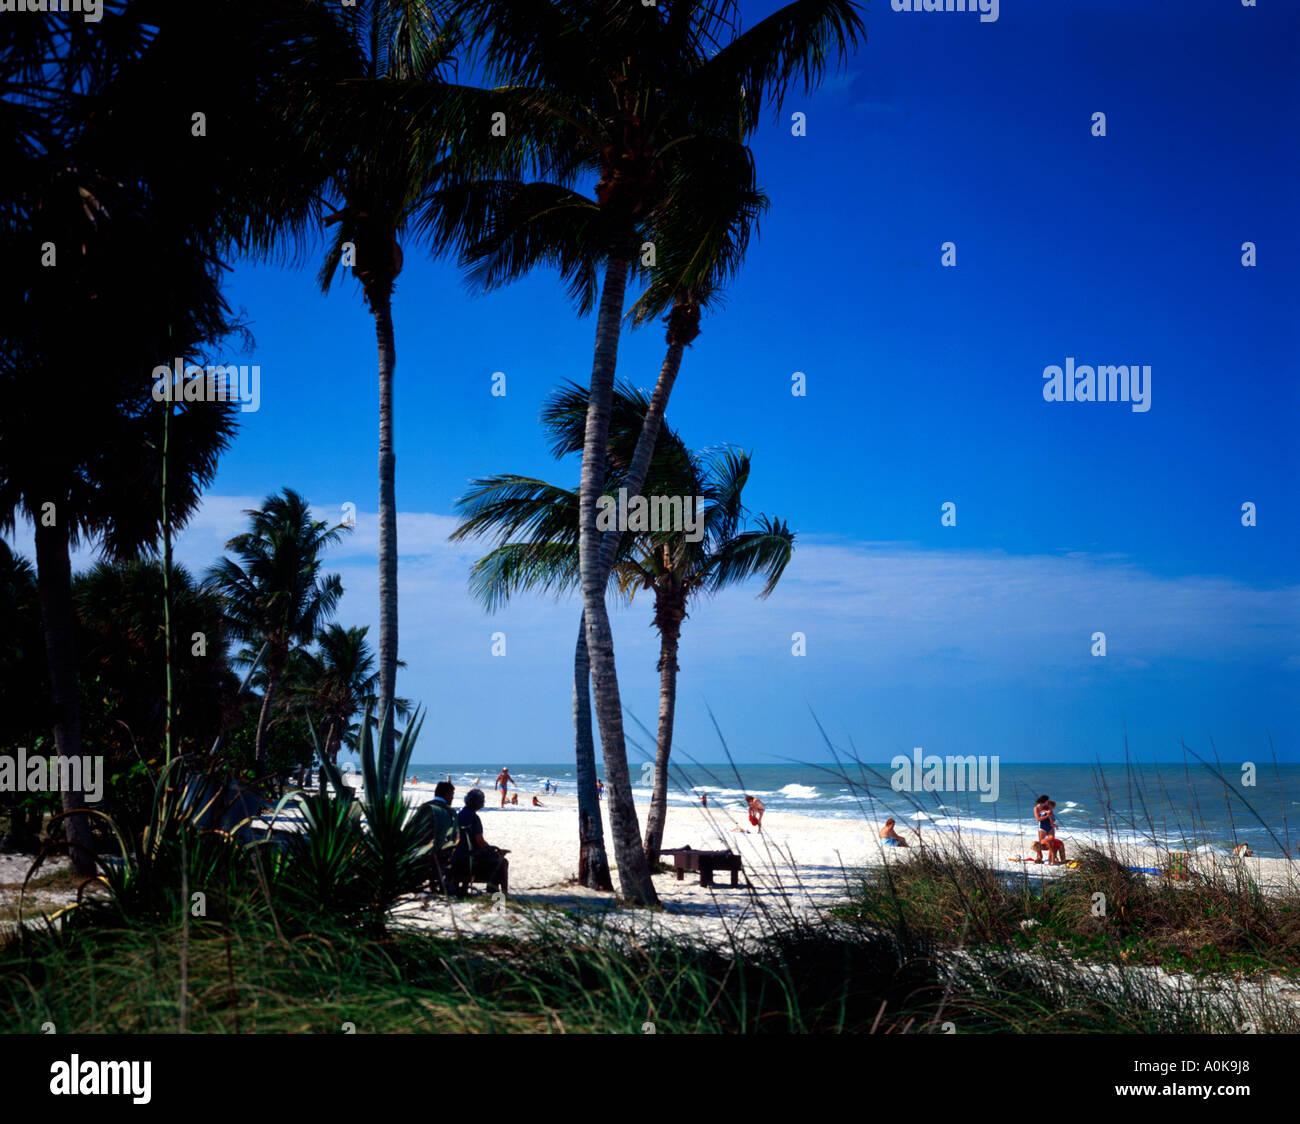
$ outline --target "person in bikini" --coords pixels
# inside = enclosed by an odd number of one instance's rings
[[[749,822],[756,827],[759,834],[762,834],[762,819],[765,811],[765,807],[761,801],[756,796],[746,795],[744,799],[747,806],[748,806]]]

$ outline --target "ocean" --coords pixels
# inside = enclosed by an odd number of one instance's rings
[[[697,803],[705,792],[711,805],[740,812],[745,793],[758,796],[767,808],[767,823],[775,827],[781,813],[862,820],[876,825],[892,815],[899,823],[942,832],[1017,832],[1034,828],[1032,808],[1039,794],[1054,798],[1061,838],[1118,842],[1190,850],[1206,847],[1222,851],[1244,842],[1261,858],[1300,854],[1300,766],[1258,762],[1252,779],[1239,764],[1223,764],[1214,771],[1198,763],[1158,765],[1000,764],[997,800],[985,801],[974,791],[895,791],[891,784],[894,773],[888,761],[874,764],[674,764],[671,768],[669,804]],[[455,764],[418,762],[408,772],[428,782],[451,775],[460,796],[477,781],[491,800],[493,782],[503,763]],[[571,763],[523,764],[510,768],[522,794],[532,795],[549,779],[562,795],[576,795],[576,773]],[[634,796],[641,802],[651,798],[649,775],[633,762]]]

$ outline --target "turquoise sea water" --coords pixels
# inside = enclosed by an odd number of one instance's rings
[[[1257,762],[1253,787],[1239,763],[1219,765],[1213,770],[1198,763],[1153,766],[1037,764],[1000,765],[996,800],[982,800],[979,791],[896,791],[892,784],[895,774],[888,760],[874,763],[674,765],[671,770],[670,803],[696,802],[707,792],[711,805],[740,811],[744,793],[760,796],[772,818],[783,812],[880,822],[887,816],[937,831],[1004,832],[1033,828],[1032,808],[1037,796],[1046,794],[1054,798],[1062,837],[1104,839],[1190,849],[1205,845],[1220,849],[1247,842],[1258,856],[1300,855],[1300,766]],[[450,773],[460,795],[478,779],[488,796],[503,761],[479,764],[419,762],[409,772],[429,782]],[[530,794],[549,779],[566,795],[575,795],[575,771],[572,762],[511,767],[521,794]],[[633,762],[634,797],[649,800],[649,777]]]

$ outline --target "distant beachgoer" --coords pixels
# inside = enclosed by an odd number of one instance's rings
[[[891,817],[886,820],[884,825],[878,832],[878,837],[885,846],[907,847],[909,843],[898,834],[895,825],[895,819]]]
[[[757,828],[759,834],[762,834],[762,819],[765,811],[765,807],[761,801],[756,796],[746,795],[744,799],[748,807],[749,817],[749,822]]]
[[[1243,843],[1236,846],[1233,850],[1234,855],[1241,857],[1253,857],[1253,852],[1248,844]]]
[[[418,775],[413,775],[410,780],[409,783],[413,785],[418,784],[419,780]]]
[[[1055,832],[1054,802],[1045,794],[1039,797],[1032,811],[1038,827],[1040,841],[1052,837]]]
[[[532,798],[532,805],[535,807],[544,807],[535,793]]]
[[[500,789],[501,795],[501,807],[504,808],[506,803],[508,785],[514,783],[513,779],[510,775],[507,767],[503,767],[501,771],[496,778],[495,787]]]
[[[707,791],[701,795],[702,806],[707,808],[708,804],[708,796]]]
[[[518,792],[512,794],[509,802],[513,805],[518,806]]]
[[[602,799],[605,787],[602,779],[598,779],[596,788],[596,792],[598,800]]]

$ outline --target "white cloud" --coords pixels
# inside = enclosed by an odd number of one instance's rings
[[[925,550],[909,544],[852,542],[804,535],[777,591],[769,601],[757,601],[758,582],[693,605],[682,636],[692,664],[722,669],[755,660],[789,661],[792,632],[806,633],[810,657],[859,668],[877,683],[933,679],[937,663],[954,676],[988,679],[1099,665],[1089,654],[1093,632],[1106,633],[1109,665],[1139,672],[1176,660],[1259,662],[1274,667],[1295,667],[1294,637],[1300,624],[1300,589],[1258,588],[1221,576],[1157,576],[1122,558],[1074,552],[1025,556],[973,550]],[[401,654],[408,664],[403,691],[418,697],[431,678],[487,664],[492,632],[507,633],[511,675],[549,674],[570,661],[577,620],[577,601],[525,596],[491,617],[468,597],[468,567],[487,545],[446,541],[456,519],[436,513],[401,513],[398,521]],[[327,558],[327,569],[340,573],[346,592],[338,618],[345,623],[370,623],[372,640],[377,639],[377,520],[374,512],[358,511],[356,528]],[[175,558],[201,575],[263,497],[209,496],[175,543]],[[629,609],[614,612],[618,658],[639,667],[658,656],[649,600],[643,593]],[[15,536],[16,547],[31,556],[30,528]],[[318,515],[339,519],[336,505],[318,507]],[[94,559],[82,550],[73,565],[83,567]]]

